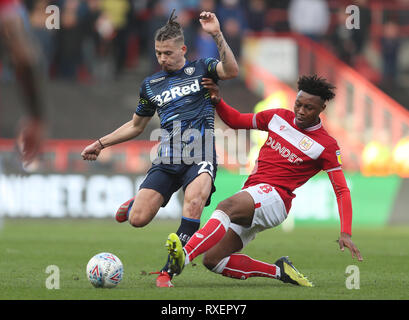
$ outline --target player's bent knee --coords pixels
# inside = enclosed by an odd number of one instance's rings
[[[145,219],[141,219],[140,217],[136,217],[130,216],[128,222],[134,227],[138,228],[146,226],[146,225],[150,222]]]
[[[145,226],[153,219],[151,219],[145,215],[140,212],[136,211],[131,211],[128,221],[133,227],[140,228]]]
[[[199,198],[193,198],[191,199],[185,199],[185,205],[184,203],[185,209],[185,213],[188,217],[189,218],[196,219],[200,219],[201,213],[203,208],[203,204],[201,199]]]

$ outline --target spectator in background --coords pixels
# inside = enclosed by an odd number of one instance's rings
[[[199,15],[199,13],[204,11],[208,12],[212,12],[216,11],[216,4],[215,0],[200,0],[197,11]]]
[[[174,8],[176,12],[181,12],[186,10],[191,11],[192,11],[196,10],[199,5],[200,1],[201,0],[167,0],[163,2],[167,11],[167,15],[171,13]]]
[[[97,35],[97,52],[95,64],[95,68],[93,68],[93,73],[97,78],[102,80],[111,78],[113,73],[114,73],[111,61],[111,46],[115,33],[114,27],[112,22],[106,14],[101,11],[96,20],[95,24],[95,28]]]
[[[385,23],[383,31],[383,35],[381,39],[381,48],[383,71],[383,77],[382,81],[386,84],[391,85],[395,84],[398,73],[398,58],[401,41],[399,37],[399,26],[393,21],[389,21]]]
[[[288,9],[290,4],[288,0],[276,0],[274,1],[267,2],[267,7],[265,19],[265,25],[267,30],[271,30],[275,32],[290,32],[288,17]]]
[[[169,15],[172,11],[174,8],[176,12],[179,12],[183,10],[184,8],[184,1],[176,0],[165,0],[167,1],[162,1],[167,15]]]
[[[195,59],[205,58],[210,57],[219,58],[219,55],[217,47],[211,36],[205,32],[203,32],[202,28],[196,28],[196,38],[194,42],[194,46],[196,50],[196,55]],[[216,4],[215,0],[200,0],[199,6],[196,12],[197,15],[204,11],[207,12],[216,12]]]
[[[234,18],[229,18],[224,21],[224,26],[223,30],[226,42],[230,44],[229,45],[233,53],[238,61],[239,61],[241,54],[242,38],[242,34],[240,28],[240,24],[238,20]]]
[[[223,29],[225,22],[230,18],[236,19],[239,22],[240,32],[247,30],[248,26],[247,22],[246,15],[240,2],[240,0],[221,0],[221,1],[217,9],[217,16],[219,17],[222,29]]]
[[[146,50],[145,51],[146,47],[151,46],[149,37],[148,30],[151,11],[149,6],[150,2],[149,0],[140,0],[132,2],[132,11],[131,13],[132,19],[130,20],[131,24],[132,32],[137,39],[138,45],[138,54],[145,54]]]
[[[195,41],[197,33],[197,27],[194,22],[192,13],[186,9],[184,9],[178,13],[178,21],[184,31],[184,38],[186,43],[192,44],[193,45],[189,46],[188,51],[186,55],[187,59],[191,61],[196,60],[196,52]]]
[[[354,57],[356,53],[356,47],[354,39],[354,33],[357,31],[354,29],[347,29],[345,23],[346,19],[348,18],[348,14],[346,13],[344,8],[339,8],[336,14],[336,22],[335,29],[331,32],[330,37],[330,42],[334,49],[333,49],[339,59],[348,64],[352,65]]]
[[[56,34],[56,54],[57,74],[63,78],[73,80],[77,78],[77,72],[81,62],[82,31],[80,21],[78,14],[78,10],[80,4],[79,0],[65,0],[60,2],[61,4],[61,27]]]
[[[48,0],[40,0],[35,2],[31,12],[30,13],[30,20],[33,34],[39,45],[41,49],[41,53],[44,57],[44,71],[47,76],[50,70],[51,62],[53,58],[53,30],[47,29],[45,23],[48,15],[46,13],[46,8],[50,1]]]
[[[166,24],[168,20],[168,16],[167,11],[164,0],[156,0],[151,8],[151,16],[148,22],[148,39],[153,39],[155,31],[159,29],[162,26]],[[154,43],[150,40],[147,44],[147,53],[150,60],[150,68],[152,73],[159,71],[160,67],[158,66],[154,47]]]
[[[326,33],[329,26],[330,18],[330,13],[326,1],[322,0],[291,0],[288,11],[290,29],[295,32],[305,35],[315,41],[319,42]]]
[[[219,55],[217,47],[212,37],[207,33],[202,30],[199,30],[197,34],[195,43],[196,51],[196,59],[198,59],[210,57],[214,58],[219,59]]]
[[[397,14],[396,15],[396,22],[400,25],[408,25],[409,23],[409,12],[408,8],[409,4],[409,0],[397,0],[397,5],[400,6],[407,8],[403,10],[398,10]]]
[[[266,23],[265,19],[267,12],[267,7],[265,1],[266,0],[251,0],[247,2],[246,3],[246,13],[247,13],[246,17],[248,24],[248,31],[255,32],[260,32],[264,30],[265,28],[265,23]]]
[[[88,76],[95,78],[98,73],[99,67],[97,63],[98,59],[98,50],[100,42],[99,34],[96,27],[98,19],[101,13],[100,10],[100,0],[86,0],[86,4],[83,9],[85,18],[83,19],[84,21],[82,25],[83,30],[82,53],[82,61]]]
[[[353,4],[359,6],[359,20],[360,24],[359,29],[354,29],[352,37],[353,42],[354,40],[356,54],[361,54],[365,48],[370,32],[371,16],[371,11],[368,7],[368,0],[355,0]]]
[[[131,10],[131,6],[129,0],[101,0],[101,10],[102,14],[106,16],[112,24],[114,31],[112,42],[112,53],[114,58],[114,62],[115,68],[114,67],[115,76],[119,76],[122,72],[126,61],[127,49],[128,38],[129,32],[129,22]]]

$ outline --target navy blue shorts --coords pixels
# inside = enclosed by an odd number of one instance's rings
[[[161,207],[165,207],[173,194],[183,186],[183,192],[189,184],[199,175],[204,172],[207,172],[212,178],[212,187],[211,192],[205,206],[209,205],[211,200],[211,196],[216,189],[214,185],[217,169],[217,165],[207,161],[202,161],[202,162],[188,165],[183,163],[181,164],[153,164],[149,170],[146,177],[142,183],[139,189],[145,188],[154,190],[160,193],[164,198],[164,202]]]

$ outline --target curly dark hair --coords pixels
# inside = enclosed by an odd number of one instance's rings
[[[334,89],[337,89],[333,84],[328,83],[326,79],[319,77],[315,74],[311,76],[301,76],[297,82],[298,86],[298,90],[301,90],[312,95],[319,96],[323,101],[327,101],[332,100],[335,96]]]
[[[166,24],[157,30],[155,34],[155,41],[165,41],[171,39],[176,39],[184,42],[184,37],[183,30],[179,23],[175,21],[177,17],[175,14],[175,9],[173,9],[171,14]]]

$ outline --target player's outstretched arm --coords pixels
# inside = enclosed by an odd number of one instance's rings
[[[96,160],[100,153],[103,148],[117,144],[130,140],[140,135],[144,130],[151,117],[144,117],[134,114],[133,119],[129,121],[111,133],[101,138],[84,148],[81,154],[84,160],[88,160],[92,161]]]
[[[346,246],[351,252],[352,258],[356,257],[358,261],[362,261],[363,259],[357,246],[352,242],[351,237],[352,215],[352,204],[351,202],[350,191],[347,185],[343,172],[340,168],[339,170],[334,170],[328,171],[328,175],[333,187],[336,196],[341,225],[341,229],[340,236],[338,240],[339,247],[343,252]]]
[[[218,48],[221,63],[218,63],[216,70],[218,75],[220,79],[224,80],[234,78],[238,76],[239,68],[237,62],[233,53],[231,49],[227,43],[221,31],[219,21],[214,13],[204,11],[199,15],[199,20],[204,31],[212,36]]]
[[[230,127],[234,129],[253,129],[253,122],[254,114],[250,113],[245,114],[241,113],[224,102],[221,97],[219,87],[215,84],[213,80],[209,78],[202,78],[202,84],[204,88],[208,89],[212,102],[215,106],[218,114],[223,121]]]

